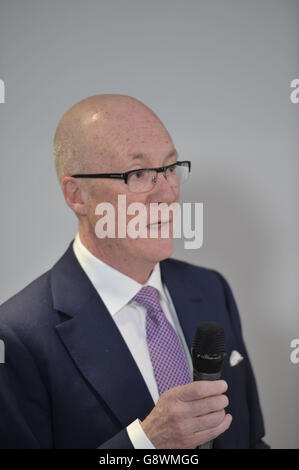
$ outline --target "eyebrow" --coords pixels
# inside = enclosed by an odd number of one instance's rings
[[[138,159],[149,159],[149,155],[145,154],[147,153],[140,152],[135,153],[129,154],[129,157],[132,157],[132,161],[134,161]],[[170,157],[174,156],[178,156],[177,150],[175,148],[168,153],[164,159],[164,161],[168,160]]]

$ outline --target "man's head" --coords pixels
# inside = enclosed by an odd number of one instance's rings
[[[95,214],[95,209],[98,204],[104,202],[112,203],[117,210],[118,194],[126,195],[127,206],[133,202],[141,202],[148,208],[150,203],[164,203],[168,205],[179,200],[179,189],[170,186],[163,173],[159,173],[157,180],[152,190],[140,193],[130,192],[124,181],[119,179],[86,179],[74,178],[70,175],[81,173],[119,173],[140,168],[152,168],[169,165],[178,159],[171,137],[157,116],[141,102],[131,97],[123,95],[96,95],[83,100],[73,106],[62,118],[56,130],[54,145],[55,161],[57,172],[67,204],[71,207],[78,216],[80,238],[90,251],[105,262],[125,273],[141,280],[145,275],[134,274],[142,271],[150,272],[155,263],[170,256],[173,249],[172,237],[166,239],[160,238],[114,238],[98,239],[95,233],[95,226],[98,218]]]

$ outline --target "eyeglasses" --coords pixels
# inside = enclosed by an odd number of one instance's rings
[[[143,193],[152,190],[157,180],[158,173],[163,173],[168,182],[171,187],[177,187],[188,178],[191,170],[191,161],[183,161],[157,168],[144,168],[135,170],[131,170],[123,173],[108,173],[86,174],[75,174],[70,176],[77,178],[102,178],[123,179],[129,190],[131,192]]]

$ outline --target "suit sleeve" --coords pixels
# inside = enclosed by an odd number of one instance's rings
[[[134,448],[130,439],[127,432],[126,428],[123,429],[123,430],[118,433],[110,439],[97,448],[99,449],[134,449]]]
[[[33,358],[28,349],[12,329],[4,325],[0,325],[0,338],[4,344],[4,363],[0,363],[0,449],[38,449],[55,448],[55,436],[53,436],[51,421],[51,399]],[[134,449],[132,443],[125,428],[109,440],[100,445],[98,449]]]
[[[5,449],[25,449],[52,448],[51,419],[49,401],[48,395],[32,357],[30,353],[17,336],[8,326],[0,325],[0,337],[4,343],[5,353],[5,361],[0,366],[0,448]]]
[[[263,449],[271,447],[262,440],[265,433],[263,418],[260,405],[256,383],[253,371],[245,344],[243,339],[241,323],[236,303],[233,296],[230,286],[223,276],[217,272],[223,286],[225,294],[226,304],[227,310],[229,314],[234,332],[239,341],[241,353],[243,356],[246,364],[247,374],[246,388],[247,392],[247,400],[250,412],[250,448],[255,449]]]

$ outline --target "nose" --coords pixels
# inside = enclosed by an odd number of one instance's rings
[[[165,202],[169,204],[178,200],[179,194],[179,187],[174,187],[170,186],[165,174],[166,173],[162,173],[157,173],[157,175],[154,187],[151,193],[151,202]]]

